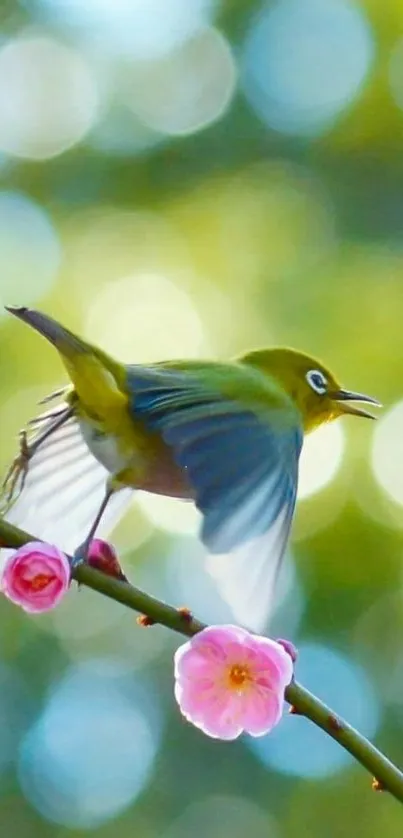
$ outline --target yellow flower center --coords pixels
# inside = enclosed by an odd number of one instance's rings
[[[50,582],[52,578],[51,576],[44,574],[37,574],[31,581],[31,586],[34,591],[42,591]]]
[[[245,686],[245,681],[250,681],[250,674],[248,668],[244,666],[238,665],[233,665],[229,671],[229,682],[231,687],[238,690]]]

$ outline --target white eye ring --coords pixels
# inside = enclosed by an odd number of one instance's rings
[[[311,370],[306,373],[306,379],[311,388],[317,393],[321,395],[325,394],[327,390],[327,380],[323,373],[318,370]]]

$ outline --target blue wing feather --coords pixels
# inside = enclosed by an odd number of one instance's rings
[[[302,432],[297,418],[290,424],[289,415],[284,414],[284,422],[273,425],[270,414],[262,415],[261,405],[256,405],[256,411],[226,397],[216,390],[209,391],[195,374],[165,370],[143,370],[132,372],[133,411],[142,416],[151,429],[159,431],[168,445],[172,447],[177,464],[186,469],[189,481],[194,488],[196,503],[203,516],[201,538],[212,554],[234,554],[223,574],[218,573],[221,589],[231,591],[227,598],[233,604],[244,595],[247,599],[248,590],[262,601],[261,613],[266,611],[289,534],[296,498],[299,455],[302,443]],[[265,552],[261,559],[251,551],[251,546]],[[239,584],[235,582],[239,568]]]

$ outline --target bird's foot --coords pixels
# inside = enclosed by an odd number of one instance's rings
[[[4,498],[6,507],[9,507],[13,500],[21,494],[25,484],[29,468],[29,463],[33,453],[28,443],[27,434],[26,430],[19,431],[19,451],[17,455],[14,459],[3,481],[1,488],[1,494]],[[16,490],[19,482],[18,490]]]
[[[84,564],[88,563],[88,554],[90,542],[87,540],[80,545],[76,548],[70,560],[70,565],[72,571]]]

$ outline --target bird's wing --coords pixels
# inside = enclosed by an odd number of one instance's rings
[[[11,504],[6,504],[5,519],[41,540],[54,544],[71,554],[84,540],[96,515],[104,495],[108,473],[90,452],[81,434],[79,423],[74,416],[70,416],[41,443],[29,461],[25,483],[21,489],[21,472],[11,499]],[[115,494],[109,502],[96,535],[106,536],[123,514],[130,500],[132,491],[124,489]],[[68,405],[62,405],[55,411],[51,411],[35,420],[35,433],[27,443],[33,443],[37,437],[45,432],[55,420],[55,415],[68,410]]]
[[[187,471],[189,481],[195,492],[196,504],[204,516],[201,537],[209,552],[208,567],[237,619],[254,630],[262,630],[270,612],[275,584],[289,534],[296,499],[299,454],[301,449],[302,435],[297,419],[284,412],[284,417],[262,412],[261,403],[255,410],[207,389],[197,382],[197,377],[170,373],[164,376],[160,372],[155,377],[138,376],[135,401],[137,414],[142,414],[149,427],[160,432],[168,445],[172,447],[177,463]]]

